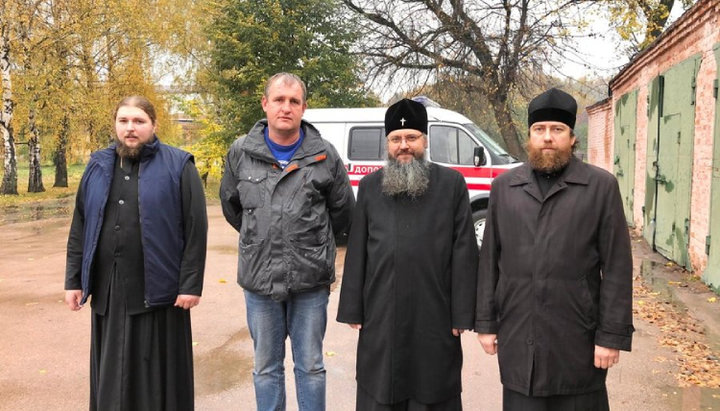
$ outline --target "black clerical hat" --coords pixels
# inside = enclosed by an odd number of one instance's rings
[[[396,129],[414,129],[426,134],[428,122],[427,113],[425,106],[415,101],[407,99],[402,99],[389,107],[386,112],[385,117],[385,130],[386,136]]]
[[[576,120],[577,104],[574,98],[570,95],[556,88],[551,88],[534,98],[530,103],[528,109],[528,127],[536,122],[545,121],[556,121],[561,122],[567,125],[573,130]]]

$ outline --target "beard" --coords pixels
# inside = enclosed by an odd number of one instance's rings
[[[383,169],[382,192],[387,195],[394,196],[404,194],[412,198],[420,197],[426,192],[429,184],[429,179],[430,163],[426,160],[424,151],[419,155],[414,156],[410,162],[402,164],[388,154],[387,162]]]
[[[528,143],[525,144],[528,151],[528,161],[533,169],[544,173],[551,174],[555,173],[563,169],[570,161],[572,154],[572,148],[562,149],[558,149],[549,153],[544,153],[541,147],[533,147]]]
[[[141,151],[145,144],[140,142],[137,147],[129,147],[115,135],[116,152],[120,157],[134,160],[139,158]]]

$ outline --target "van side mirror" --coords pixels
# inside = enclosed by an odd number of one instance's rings
[[[483,146],[476,146],[475,148],[474,146],[473,156],[473,160],[474,164],[476,167],[484,165],[488,162],[485,156],[485,151]]]

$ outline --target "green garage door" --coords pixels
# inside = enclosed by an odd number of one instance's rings
[[[695,108],[695,79],[700,58],[694,57],[674,66],[657,79],[651,92],[651,103],[648,142],[648,186],[654,186],[654,200],[646,197],[645,220],[650,222],[645,233],[653,246],[658,252],[682,266],[691,269],[688,253],[690,214],[690,196],[693,161],[693,143]],[[653,105],[653,98],[658,98]]]
[[[718,83],[720,83],[720,43],[714,47],[717,69],[716,78],[714,86],[715,104],[714,145],[713,154],[710,223],[710,234],[707,239],[708,263],[703,275],[703,280],[708,284],[715,288],[716,291],[720,291],[720,98],[718,95]]]
[[[622,96],[616,103],[614,126],[615,130],[614,165],[614,172],[618,182],[622,196],[626,220],[631,227],[634,226],[633,209],[634,198],[635,150],[637,110],[637,98],[638,92],[636,90]]]

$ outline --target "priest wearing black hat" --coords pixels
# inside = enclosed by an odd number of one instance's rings
[[[599,168],[582,162],[573,155],[576,139],[574,133],[577,105],[573,97],[554,87],[531,100],[528,112],[529,137],[526,145],[529,161],[493,180],[480,258],[475,329],[483,349],[489,354],[497,353],[503,387],[503,410],[597,411],[610,409],[605,381],[608,369],[618,364],[620,350],[630,351],[632,335],[632,261],[629,235],[618,185],[613,175]]]
[[[456,171],[429,162],[426,158],[428,120],[425,107],[415,101],[404,99],[388,108],[385,118],[388,157],[386,167],[361,179],[346,255],[337,320],[359,330],[357,358],[357,410],[461,410],[461,378],[462,356],[460,333],[473,327],[478,255],[467,189],[462,175]]]

